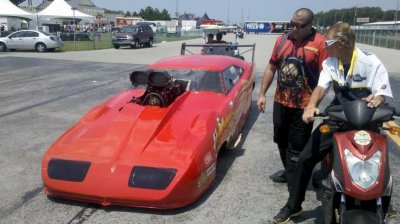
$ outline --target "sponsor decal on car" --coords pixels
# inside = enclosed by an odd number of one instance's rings
[[[234,112],[232,109],[224,118],[220,119],[219,123],[218,121],[218,117],[217,120],[217,139],[220,139],[221,136],[226,127],[230,122],[233,116]]]
[[[209,152],[205,155],[204,160],[205,166],[207,167],[211,164],[212,160],[212,156],[210,152]]]
[[[206,183],[207,177],[206,173],[204,172],[202,172],[197,182],[198,189],[199,188],[200,188]]]
[[[214,173],[215,173],[216,169],[216,163],[214,162],[211,166],[207,168],[206,173],[207,178]]]

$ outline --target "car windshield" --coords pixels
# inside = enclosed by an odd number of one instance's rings
[[[199,70],[187,70],[181,69],[183,70],[163,70],[166,71],[176,79],[181,80],[190,80],[190,84],[189,89],[195,91],[210,91],[214,92],[223,93],[224,89],[222,83],[220,73],[219,71]]]
[[[137,32],[137,27],[123,27],[120,32],[123,33],[130,33]]]

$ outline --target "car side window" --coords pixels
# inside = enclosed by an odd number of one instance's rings
[[[23,30],[22,32],[18,32],[13,34],[9,37],[14,38],[22,37],[23,36],[25,32]]]
[[[229,67],[223,71],[223,78],[227,93],[228,92],[234,87],[234,85],[238,82],[239,78],[239,75],[235,67],[236,66],[231,66]]]
[[[238,75],[240,76],[238,77],[241,77],[244,71],[244,69],[240,67],[234,66]]]
[[[39,37],[39,34],[36,32],[30,31],[26,31],[24,35],[24,37]]]

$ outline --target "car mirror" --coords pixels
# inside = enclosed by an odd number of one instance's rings
[[[12,39],[12,37],[10,36],[7,38]]]

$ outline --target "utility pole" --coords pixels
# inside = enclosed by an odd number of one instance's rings
[[[394,48],[397,49],[396,47],[397,41],[397,32],[398,28],[397,25],[398,15],[399,1],[397,1],[397,6],[395,16],[395,23],[394,21],[395,29],[395,37]]]
[[[337,16],[337,12],[338,11],[334,10],[334,24],[333,25],[337,24],[336,23]]]
[[[71,9],[73,12],[73,19],[74,27],[73,25],[74,33],[74,50],[76,50],[76,24],[75,11],[78,9],[74,7],[71,8]]]
[[[28,7],[31,12],[33,12],[33,9],[32,0],[28,0]]]
[[[344,22],[344,10],[342,10],[342,13],[341,22]]]
[[[179,17],[178,4],[178,0],[176,0],[176,10],[175,14],[178,19]]]
[[[353,22],[354,27],[356,24],[357,11],[357,7],[356,5],[355,10]]]
[[[243,8],[241,8],[241,23],[243,26]]]
[[[230,2],[232,1],[228,0],[228,16],[227,20],[228,26],[230,23]]]

